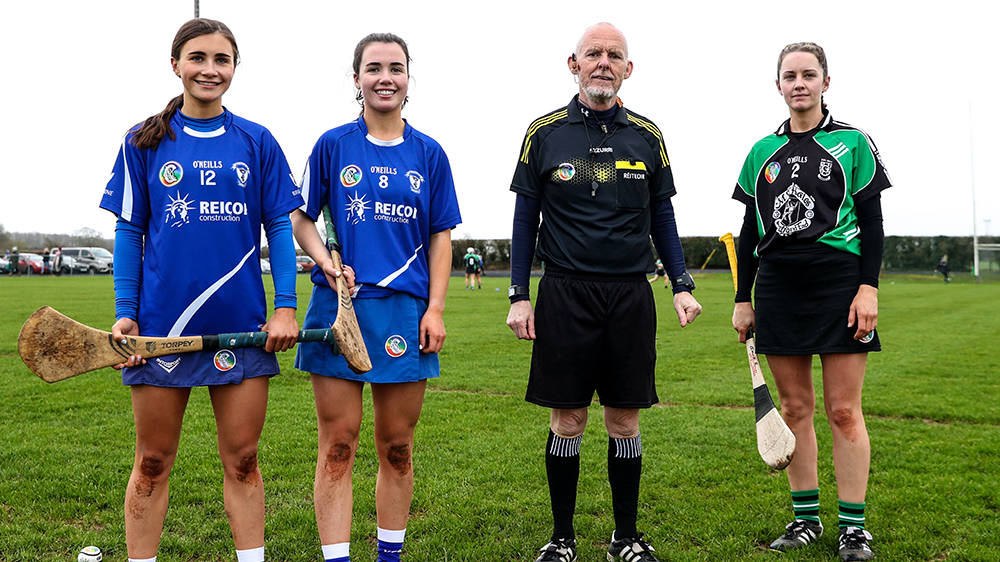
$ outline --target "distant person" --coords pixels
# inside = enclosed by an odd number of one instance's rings
[[[295,367],[311,374],[318,423],[318,452],[314,491],[314,504],[323,558],[328,562],[349,561],[353,508],[353,473],[364,411],[364,385],[370,383],[378,471],[375,496],[377,556],[379,562],[398,562],[402,552],[414,489],[414,440],[428,379],[440,376],[439,355],[446,337],[443,313],[453,261],[451,231],[461,220],[453,177],[447,155],[438,142],[414,128],[401,114],[408,97],[410,58],[406,41],[390,33],[372,33],[361,39],[354,49],[352,65],[354,84],[361,111],[359,118],[325,132],[316,142],[308,160],[302,186],[308,202],[292,216],[297,242],[317,264],[312,273],[313,290],[303,327],[329,327],[336,319],[338,293],[332,287],[334,269],[331,256],[314,223],[328,204],[346,263],[354,269],[357,286],[353,307],[373,366],[367,373],[357,374],[325,343],[300,345]]]
[[[831,430],[839,506],[839,553],[841,560],[868,560],[874,556],[865,522],[866,493],[870,462],[870,445],[862,409],[862,392],[868,353],[881,350],[878,334],[878,280],[884,245],[880,192],[892,186],[873,141],[861,130],[832,118],[822,98],[830,83],[826,54],[820,46],[807,42],[787,45],[779,54],[776,85],[789,109],[790,118],[754,145],[744,163],[733,197],[746,206],[738,251],[738,287],[732,325],[743,343],[750,328],[756,331],[757,352],[766,355],[780,398],[782,416],[796,437],[796,453],[787,468],[794,518],[783,535],[769,544],[772,550],[784,551],[807,546],[824,534],[819,515],[818,448],[814,424],[815,396],[812,372],[813,355],[820,355],[825,409]],[[756,280],[755,302],[751,305],[751,292]]]
[[[944,283],[950,283],[950,268],[947,255],[943,255],[935,270],[939,272],[943,275],[944,279]]]
[[[482,290],[482,284],[481,279],[484,271],[483,266],[483,256],[476,251],[477,265],[476,273],[475,274],[475,278],[478,288]]]
[[[476,274],[478,270],[478,258],[473,247],[467,247],[467,253],[463,256],[463,261],[465,265],[465,286],[466,290],[474,290],[476,287]]]
[[[126,133],[100,206],[117,216],[113,270],[117,321],[111,330],[118,341],[126,335],[176,336],[263,331],[268,333],[265,348],[225,349],[159,357],[147,362],[134,355],[120,365],[123,383],[130,387],[136,435],[134,462],[125,495],[124,523],[128,559],[145,560],[156,558],[168,505],[169,478],[177,456],[183,418],[192,387],[207,386],[215,418],[217,447],[221,462],[224,506],[239,562],[264,561],[264,486],[258,462],[258,445],[265,419],[270,377],[281,374],[275,351],[285,351],[296,343],[295,251],[289,213],[304,203],[281,148],[266,128],[231,113],[222,103],[240,59],[236,40],[227,25],[215,20],[193,19],[179,27],[170,50],[172,70],[181,80],[183,93],[170,101],[165,109]],[[274,314],[269,318],[260,262],[262,227],[267,236],[274,288]],[[199,266],[191,265],[195,248]]]
[[[656,281],[662,277],[664,280],[664,288],[670,288],[670,281],[667,276],[666,271],[663,265],[661,260],[657,259],[655,263],[655,270],[653,278],[649,280],[650,284]]]
[[[62,254],[62,248],[58,247],[53,254],[53,269],[56,275],[61,275],[62,271],[62,265],[63,261]]]
[[[565,62],[578,84],[578,92],[568,104],[536,120],[526,131],[510,188],[516,195],[512,235],[510,305],[507,323],[518,339],[534,340],[525,400],[551,410],[544,455],[552,517],[552,534],[535,562],[569,562],[577,559],[577,543],[573,521],[580,470],[582,440],[594,394],[599,395],[607,437],[606,446],[596,448],[606,456],[614,525],[606,558],[635,562],[656,562],[654,549],[637,528],[643,449],[638,412],[659,402],[655,385],[656,339],[656,306],[646,274],[653,269],[650,236],[675,280],[673,305],[682,328],[700,315],[701,306],[691,294],[695,284],[687,271],[670,198],[676,193],[662,134],[652,122],[620,104],[617,93],[633,68],[624,34],[608,22],[588,27]],[[546,265],[533,309],[528,281],[534,255]]]
[[[50,249],[47,247],[45,247],[42,254],[42,263],[41,274],[44,275],[47,273],[51,274],[50,263]]]
[[[10,261],[8,275],[16,274],[20,277],[20,270],[19,266],[20,254],[16,245],[12,249],[10,256]]]

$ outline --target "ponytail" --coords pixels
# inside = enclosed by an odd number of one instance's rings
[[[171,100],[163,111],[146,119],[132,137],[130,142],[138,149],[155,149],[165,136],[169,136],[170,140],[175,140],[176,136],[171,127],[170,122],[176,112],[183,104],[184,95],[182,94]]]

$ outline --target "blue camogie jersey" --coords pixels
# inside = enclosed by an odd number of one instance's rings
[[[425,300],[429,299],[428,246],[431,234],[454,228],[461,220],[450,164],[444,151],[436,141],[414,129],[407,123],[402,137],[394,141],[382,141],[370,136],[362,117],[324,133],[313,148],[302,179],[302,194],[306,203],[302,208],[314,221],[319,218],[324,205],[329,203],[342,252],[343,261],[355,270],[357,283],[361,284],[358,298],[384,296],[390,291],[403,292]],[[325,276],[314,266],[311,280],[318,285],[327,285]]]
[[[212,132],[200,132],[185,126],[179,111],[170,122],[177,140],[165,136],[155,149],[138,149],[130,142],[135,130],[126,134],[100,206],[146,232],[137,323],[141,334],[149,336],[170,336],[216,334],[221,332],[256,331],[266,322],[267,309],[261,276],[260,251],[261,224],[298,208],[303,202],[282,150],[267,129],[226,111],[222,127]]]

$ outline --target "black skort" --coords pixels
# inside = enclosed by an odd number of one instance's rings
[[[756,282],[754,297],[757,353],[777,355],[804,355],[834,353],[862,353],[882,350],[876,329],[867,342],[854,340],[857,326],[847,327],[850,308],[860,286],[861,268],[860,256],[832,248],[820,242],[799,247],[783,248],[765,255],[761,260]]]

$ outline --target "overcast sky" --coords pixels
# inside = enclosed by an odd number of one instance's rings
[[[564,63],[586,26],[608,20],[625,32],[635,70],[619,93],[627,106],[655,122],[663,132],[678,190],[674,201],[681,236],[715,236],[739,229],[743,210],[730,196],[745,156],[755,141],[776,129],[789,113],[774,84],[777,54],[789,42],[812,40],[826,48],[832,81],[826,99],[834,117],[864,129],[877,144],[895,186],[882,196],[887,235],[972,235],[974,192],[978,233],[1000,234],[1000,189],[995,159],[1000,152],[997,54],[997,3],[960,0],[941,5],[898,1],[780,2],[688,2],[620,0],[609,2],[446,2],[420,1],[322,2],[318,0],[201,0],[201,16],[225,21],[235,33],[243,61],[223,102],[232,112],[268,127],[282,145],[294,173],[300,175],[313,144],[323,132],[357,117],[350,67],[354,45],[369,32],[391,31],[408,40],[412,57],[410,102],[402,114],[413,126],[438,140],[451,158],[463,220],[453,237],[509,238],[514,197],[508,188],[525,130],[534,118],[566,104],[577,89]],[[0,222],[8,232],[70,233],[86,226],[112,236],[115,217],[97,207],[123,135],[130,126],[159,111],[183,88],[169,67],[169,46],[178,27],[193,15],[193,0],[36,1],[3,2],[4,33],[0,36],[6,77],[2,88],[0,154],[4,170]]]

